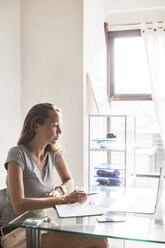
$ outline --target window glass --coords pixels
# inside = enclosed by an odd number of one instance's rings
[[[113,109],[113,113],[122,114],[126,114],[135,115],[136,117],[136,133],[155,133],[159,132],[159,128],[154,106],[153,101],[131,101],[131,103],[130,105],[130,101],[112,101],[111,104],[111,108]]]
[[[151,94],[151,90],[147,65],[146,57],[142,37],[128,37],[126,38],[115,38],[114,41],[114,74],[115,90],[115,94]]]
[[[159,173],[160,169],[160,165],[165,158],[165,153],[160,135],[159,127],[156,115],[154,106],[153,101],[131,101],[131,105],[129,101],[111,101],[111,107],[113,111],[113,114],[131,114],[135,115],[136,119],[136,131],[135,129],[136,137],[136,153],[135,151],[136,159],[136,173],[145,174],[155,173]]]
[[[143,40],[139,31],[135,30],[111,32],[109,35],[108,58],[108,85],[110,100],[112,114],[120,115],[129,114],[136,116],[136,150],[135,154],[136,158],[136,173],[142,174],[159,173],[161,164],[165,157],[165,152],[163,147],[157,118],[153,102],[151,96],[151,86],[147,62]],[[119,158],[119,154],[115,154],[115,159]]]

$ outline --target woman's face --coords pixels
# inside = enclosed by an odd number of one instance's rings
[[[57,141],[61,132],[60,126],[61,120],[61,116],[59,112],[51,111],[49,113],[49,117],[45,122],[43,125],[38,124],[37,127],[37,133],[42,142],[46,144],[50,144],[54,145]]]

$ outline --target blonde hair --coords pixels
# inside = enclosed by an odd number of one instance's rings
[[[35,127],[36,123],[43,125],[45,122],[49,117],[50,110],[51,111],[55,111],[56,113],[60,113],[60,110],[52,104],[48,103],[41,103],[35,105],[30,109],[25,118],[23,126],[17,145],[21,145],[22,144],[26,146],[35,136],[36,134]],[[50,151],[54,153],[58,154],[62,152],[62,149],[56,144],[57,145],[52,145],[48,144],[45,149],[45,150]]]

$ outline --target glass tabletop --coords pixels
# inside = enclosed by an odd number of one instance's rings
[[[125,220],[120,222],[101,222],[101,223],[97,221],[98,216],[79,217],[69,218],[59,218],[55,208],[51,208],[47,209],[24,213],[9,223],[10,226],[31,229],[60,232],[75,233],[85,235],[95,236],[128,240],[140,241],[160,243],[165,243],[165,209],[163,204],[160,205],[155,214],[151,215],[137,214],[133,214],[129,213],[125,214]],[[111,217],[118,215],[117,213],[107,212],[108,207],[111,201],[113,201],[121,190],[108,190],[106,191],[99,191],[97,195],[89,196],[94,199],[96,204],[103,209],[104,209],[104,213]]]

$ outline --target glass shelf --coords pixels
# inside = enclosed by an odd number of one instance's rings
[[[94,146],[90,148],[90,151],[112,151],[121,152],[125,152],[136,147],[134,146],[136,145],[132,144],[125,146],[125,144],[117,144],[113,145],[115,144],[111,145],[113,144],[106,146],[102,145],[98,147],[99,146]]]
[[[89,187],[93,183],[94,177],[104,179],[114,180],[114,181],[119,179],[125,182],[120,185],[126,187],[129,183],[129,176],[135,173],[135,116],[131,115],[89,115],[89,128],[88,151],[88,173],[89,171],[88,183]],[[121,176],[111,176],[105,173],[105,175],[100,175],[95,171],[96,169],[105,170],[119,170]],[[102,163],[98,167],[97,162]]]
[[[116,169],[121,170],[125,170],[125,168],[129,169],[129,165],[126,165],[122,164],[124,165],[118,164],[105,163],[101,163],[103,164],[100,164],[94,167],[94,169],[99,169],[114,170]]]

